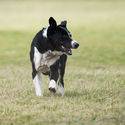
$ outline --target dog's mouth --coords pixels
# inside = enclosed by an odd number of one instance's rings
[[[62,52],[66,53],[68,55],[72,55],[72,51],[71,48],[67,48],[63,46],[61,46],[62,50]]]

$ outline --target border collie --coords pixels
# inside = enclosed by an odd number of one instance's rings
[[[67,21],[62,21],[58,26],[57,23],[53,17],[50,17],[49,20],[49,24],[48,28],[44,28],[37,33],[34,38],[31,44],[30,56],[30,60],[32,65],[32,77],[35,88],[36,95],[38,96],[42,96],[43,95],[42,88],[41,73],[45,75],[48,75],[50,79],[49,86],[49,88],[50,92],[54,93],[58,90],[63,97],[64,93],[64,82],[63,78],[64,76],[66,63],[67,59],[67,55],[72,55],[72,50],[70,49],[74,49],[78,48],[79,44],[74,40],[72,38],[71,34],[67,28],[66,25],[67,25]]]

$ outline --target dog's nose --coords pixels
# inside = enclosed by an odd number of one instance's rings
[[[76,50],[79,46],[79,44],[78,43],[74,43],[74,47]]]
[[[80,46],[79,45],[76,41],[72,41],[72,48],[76,49]]]

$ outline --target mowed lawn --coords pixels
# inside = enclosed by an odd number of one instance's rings
[[[68,0],[70,1],[62,0],[50,0],[45,1],[39,0],[28,0],[24,1],[18,0],[16,1],[6,0],[4,1],[0,1],[0,125],[125,125],[125,2],[122,0],[75,0]],[[46,76],[42,77],[44,89],[44,97],[35,97],[34,88],[31,77],[31,67],[29,57],[30,44],[35,34],[43,27],[48,25],[48,17],[53,16],[59,24],[61,20],[67,20],[69,29],[72,33],[74,39],[80,43],[80,46],[78,50],[73,50],[73,55],[68,58],[65,77],[65,96],[63,97],[57,94],[52,96],[48,90],[49,79]]]

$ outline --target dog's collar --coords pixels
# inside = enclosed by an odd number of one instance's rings
[[[43,35],[46,39],[47,37],[47,32],[48,28],[44,28],[43,33]]]

